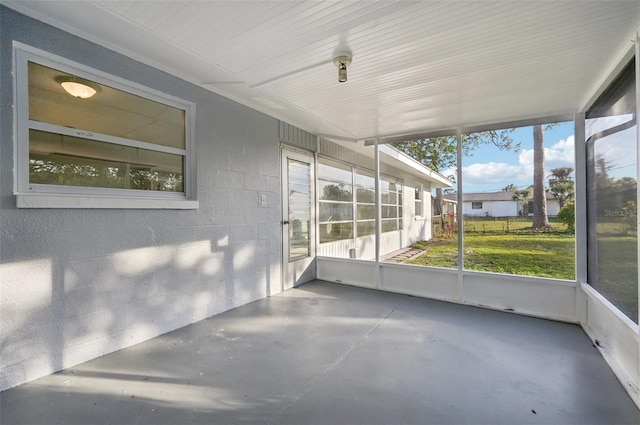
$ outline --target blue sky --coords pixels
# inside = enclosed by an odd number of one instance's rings
[[[463,157],[463,191],[468,193],[473,192],[489,192],[498,191],[511,183],[523,189],[533,184],[533,132],[532,127],[521,127],[510,133],[513,140],[522,144],[519,152],[501,150],[492,145],[484,145],[474,151],[472,156]],[[574,122],[565,122],[545,131],[545,178],[549,177],[551,169],[559,167],[570,167],[575,169],[574,160]],[[444,170],[443,175],[455,174],[455,170]]]

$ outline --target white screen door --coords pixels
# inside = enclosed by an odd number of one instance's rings
[[[315,222],[314,159],[312,155],[282,149],[282,169],[283,195],[282,204],[283,218],[282,222],[283,230],[283,288],[287,289],[315,278]]]

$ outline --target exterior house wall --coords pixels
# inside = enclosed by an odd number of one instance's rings
[[[281,290],[281,223],[278,121],[172,76],[0,6],[0,98],[1,102],[0,123],[0,314],[2,321],[0,332],[0,390],[4,389],[142,341]],[[13,110],[12,44],[14,40],[196,104],[197,186],[199,208],[195,210],[75,209],[17,209],[13,188]],[[259,193],[266,195],[266,206],[258,206]]]
[[[477,201],[482,203],[484,208],[478,209],[472,209],[472,201],[465,201],[463,204],[463,213],[465,216],[484,217],[515,217],[520,216],[522,209],[522,203],[517,201]],[[557,216],[560,210],[559,203],[556,199],[547,199],[547,215],[553,217]]]
[[[483,208],[479,209],[472,209],[472,202],[466,201],[463,204],[463,214],[466,216],[487,217],[504,217],[509,216],[511,217],[518,216],[519,209],[519,205],[517,201],[481,201]]]
[[[404,215],[403,220],[408,242],[406,245],[409,245],[417,241],[424,240],[429,240],[433,237],[431,222],[432,218],[431,185],[423,181],[413,178],[407,178],[405,181],[405,193],[403,201],[404,205],[403,207]],[[423,191],[423,201],[422,203],[423,213],[421,217],[416,217],[415,209],[414,194],[415,187],[422,185]]]
[[[552,216],[553,217],[557,216],[560,210],[559,202],[555,199],[547,199],[547,212],[548,216]]]

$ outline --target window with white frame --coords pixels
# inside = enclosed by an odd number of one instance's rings
[[[422,185],[418,184],[417,184],[415,188],[414,205],[415,203],[415,216],[418,217],[422,217],[423,215],[423,190]]]
[[[193,123],[193,104],[120,79],[35,49],[16,47],[15,54],[17,135],[16,140],[16,194],[71,196],[157,200],[192,200],[191,142]]]
[[[320,158],[318,164],[319,239],[320,243],[324,243],[355,238],[375,234],[375,182],[373,172],[369,170],[358,168],[324,158]],[[402,230],[402,180],[389,176],[381,176],[380,181],[381,205],[381,233]]]
[[[346,239],[352,239],[354,235],[353,211],[354,207],[353,175],[351,167],[340,163],[322,158],[318,163],[318,179],[319,227],[319,242],[323,243]]]
[[[483,207],[483,202],[479,201],[474,201],[471,203],[472,209],[482,209]]]

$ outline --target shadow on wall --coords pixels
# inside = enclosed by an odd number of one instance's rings
[[[1,390],[132,345],[240,305],[280,292],[280,253],[269,255],[267,239],[238,238],[238,229],[218,225],[211,238],[176,244],[128,249],[92,257],[74,258],[61,246],[57,258],[6,262],[0,266],[2,273],[1,293],[2,321],[0,349],[2,366]],[[94,237],[75,246],[98,242]],[[189,233],[194,230],[175,228]],[[67,233],[65,241],[71,240]]]

